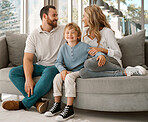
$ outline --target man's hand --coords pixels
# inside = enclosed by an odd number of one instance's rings
[[[106,61],[106,59],[104,55],[101,55],[97,57],[98,65],[99,67],[100,65],[100,67],[104,65]],[[98,60],[99,60],[99,61],[98,62]]]
[[[25,91],[28,95],[29,98],[30,96],[30,92],[32,96],[33,95],[33,91],[35,84],[36,83],[32,80],[26,80],[25,85]]]
[[[66,70],[64,70],[60,73],[61,75],[62,80],[65,80],[66,75],[70,73]]]

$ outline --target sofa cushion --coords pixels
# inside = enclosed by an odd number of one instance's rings
[[[148,91],[148,70],[147,73],[145,76],[141,76],[123,77],[124,76],[118,77],[106,77],[94,78],[90,78],[86,79],[78,78],[76,82],[77,84],[77,93],[94,94],[126,94],[143,93],[147,93]]]
[[[6,32],[6,38],[8,46],[9,57],[10,63],[14,66],[22,65],[23,61],[23,57],[24,53],[25,43],[27,38],[27,34],[14,34],[10,32]]]
[[[14,67],[6,67],[8,68],[4,68],[0,69],[0,81],[10,81],[9,76],[9,71]],[[40,76],[36,76],[38,77],[34,77],[33,79],[36,83],[40,78]]]
[[[8,68],[4,68],[0,69],[0,81],[10,81],[9,76],[9,71],[13,68],[11,67],[6,67]]]
[[[144,65],[145,63],[144,47],[145,41],[145,30],[143,30],[141,31],[136,33],[132,35],[127,35],[129,36],[123,37],[124,38],[118,40],[118,43],[122,53],[122,63],[124,68],[128,66]]]
[[[94,94],[123,94],[128,93],[126,94],[139,93],[147,93],[148,91],[148,82],[147,84],[148,78],[148,70],[146,76],[141,76],[123,77],[109,77],[91,78],[85,79],[79,78],[76,80],[77,86],[77,93]],[[10,82],[9,75],[9,71],[10,71],[12,67],[8,67],[10,68],[6,68],[0,69],[0,84],[3,80],[4,81]],[[40,78],[40,76],[36,77],[34,77],[33,79],[36,83]],[[65,89],[64,86],[63,88]]]

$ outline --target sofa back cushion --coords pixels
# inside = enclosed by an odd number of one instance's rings
[[[23,64],[24,51],[26,43],[26,42],[28,35],[26,34],[15,34],[11,32],[6,32],[6,39],[8,47],[9,59],[10,63],[9,66],[18,66]],[[35,55],[33,61],[35,63],[37,59]]]
[[[14,34],[11,32],[6,32],[6,37],[8,48],[9,57],[10,65],[15,66],[22,65],[23,63],[23,59],[24,53],[25,43],[27,38],[27,34]]]
[[[118,40],[118,43],[122,53],[122,59],[121,57],[122,63],[124,68],[128,66],[144,65],[145,65],[145,51],[144,47],[145,41],[145,30],[142,30],[142,31],[135,33],[136,34],[126,36],[121,39]]]
[[[124,68],[128,66],[145,65],[145,52],[144,48],[145,40],[145,30],[141,30],[143,31],[138,32],[135,34],[124,37],[123,38],[118,40],[118,43],[122,53],[122,63]],[[7,40],[9,56],[10,64],[14,66],[22,65],[23,64],[23,60],[25,44],[27,38],[27,34],[14,34],[10,32],[6,32],[6,40]],[[36,62],[36,56],[34,59],[34,62]],[[146,52],[148,52],[147,50],[148,46],[146,49]]]

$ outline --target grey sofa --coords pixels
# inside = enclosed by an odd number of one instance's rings
[[[95,78],[83,79],[79,78],[76,80],[77,84],[77,97],[75,98],[74,105],[77,108],[85,109],[89,110],[106,111],[123,112],[132,111],[148,111],[148,75],[144,76],[120,77],[105,77]],[[22,65],[23,52],[27,35],[19,34],[13,34],[8,32],[5,37],[0,37],[0,94],[5,93],[18,95],[22,95],[15,87],[9,79],[8,75],[11,68],[18,65]],[[130,66],[142,65],[147,68],[148,64],[148,43],[145,39],[145,30],[137,33],[123,38],[118,41],[120,47],[122,52],[122,59],[123,67]],[[53,99],[52,90],[43,97]],[[62,96],[62,101],[66,104],[66,98]],[[40,77],[36,77],[33,80],[37,82]]]

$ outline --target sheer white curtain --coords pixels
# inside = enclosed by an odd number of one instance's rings
[[[41,9],[44,5],[44,0],[28,0],[28,4],[27,9],[28,7],[28,11],[27,16],[28,14],[27,21],[27,33],[30,33],[31,32],[38,27],[39,27],[40,24],[41,26],[40,11]]]

